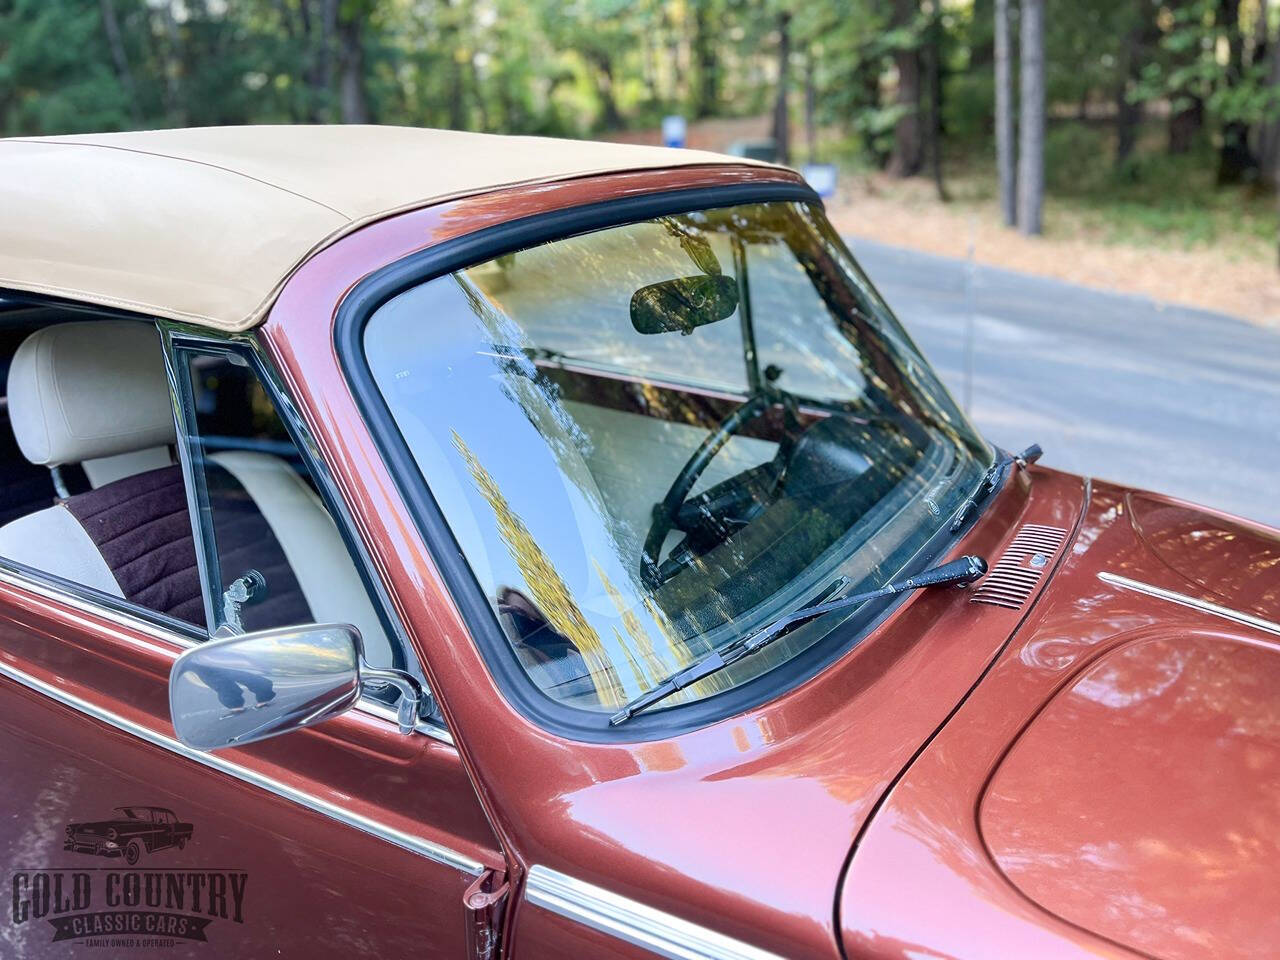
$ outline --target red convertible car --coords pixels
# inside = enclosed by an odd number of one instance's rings
[[[6,956],[67,955],[34,918],[83,906],[63,836],[47,828],[135,798],[179,811],[198,827],[161,892],[177,932],[203,870],[236,898],[211,901],[190,956],[494,958],[1240,958],[1274,954],[1280,935],[1280,532],[1169,498],[1059,472],[987,443],[967,420],[825,219],[821,202],[792,171],[695,152],[401,129],[259,127],[0,140],[0,595],[0,859],[14,875],[14,913],[0,933]],[[59,940],[114,926],[49,917]],[[130,941],[111,956],[156,955]]]

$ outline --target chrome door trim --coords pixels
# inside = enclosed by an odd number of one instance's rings
[[[1126,577],[1103,571],[1096,576],[1104,582],[1125,589],[1161,599],[1190,608],[1205,612],[1276,635],[1280,637],[1280,624],[1251,614],[1130,579]]]
[[[541,865],[533,865],[528,872],[525,890],[527,900],[532,904],[671,960],[783,960],[777,955]]]
[[[183,649],[189,648],[198,642],[175,630],[171,630],[144,617],[98,603],[88,593],[87,587],[82,591],[69,582],[63,587],[22,572],[4,558],[0,558],[0,584],[20,589],[78,612],[111,620],[150,637]],[[396,711],[365,695],[357,703],[354,709],[389,723],[397,723]],[[420,718],[414,730],[457,749],[453,736],[447,728]],[[126,641],[167,657],[174,657],[173,651],[166,646],[157,646],[126,636]],[[97,625],[86,625],[98,629]],[[126,600],[120,606],[128,605]]]
[[[126,732],[148,743],[226,774],[335,820],[431,860],[477,877],[486,869],[482,864],[461,853],[425,838],[408,833],[342,807],[327,800],[293,787],[229,760],[218,754],[202,752],[86,700],[66,690],[35,677],[0,659],[0,674],[28,688],[92,718]]]

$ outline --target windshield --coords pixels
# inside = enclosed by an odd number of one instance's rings
[[[561,705],[608,713],[713,649],[814,600],[880,585],[907,566],[946,526],[993,458],[859,270],[816,206],[781,201],[715,209],[600,230],[512,253],[412,288],[381,305],[365,326],[364,345],[372,376],[528,679]],[[853,612],[816,619],[756,656],[682,691],[672,705],[708,697],[769,671],[839,629]]]

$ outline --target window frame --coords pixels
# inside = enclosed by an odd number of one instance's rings
[[[316,484],[318,494],[335,523],[397,657],[394,667],[413,675],[423,687],[427,714],[419,716],[415,730],[451,745],[455,742],[444,720],[401,621],[362,539],[358,536],[353,517],[309,429],[257,337],[252,335],[219,335],[171,321],[159,320],[157,325],[161,336],[178,437],[178,456],[182,466],[208,624],[216,623],[210,574],[217,569],[216,546],[205,528],[207,496],[201,471],[196,468],[204,459],[197,429],[187,366],[177,360],[182,353],[221,356],[243,364],[256,376]],[[359,710],[395,722],[396,710],[363,693],[355,706]],[[212,632],[204,633],[200,642],[208,639]]]
[[[418,718],[415,730],[454,748],[455,740],[438,708],[404,627],[359,535],[352,516],[306,424],[258,339],[248,334],[225,335],[159,318],[89,305],[67,299],[27,294],[12,296],[6,291],[4,298],[74,314],[80,319],[121,319],[150,325],[160,338],[175,420],[176,448],[187,488],[188,511],[196,544],[197,562],[201,563],[200,525],[196,523],[187,464],[189,435],[178,403],[171,343],[221,347],[239,352],[248,360],[317,483],[322,500],[333,517],[387,633],[404,657],[405,669],[421,682],[430,712]],[[0,556],[0,582],[90,615],[120,622],[182,651],[209,640],[210,632],[174,617],[46,571]],[[389,723],[398,723],[395,710],[363,693],[354,708]],[[201,587],[207,610],[210,602],[202,568]]]
[[[607,712],[593,712],[562,704],[539,689],[520,664],[491,605],[391,413],[365,356],[364,333],[368,322],[384,304],[404,292],[454,272],[530,246],[662,216],[751,203],[797,202],[825,208],[820,196],[803,183],[759,182],[661,191],[584,204],[518,218],[424,248],[376,270],[353,286],[338,305],[333,331],[335,354],[358,407],[418,530],[491,675],[506,701],[525,719],[558,736],[573,741],[604,744],[650,742],[697,730],[785,695],[823,671],[869,635],[910,598],[907,592],[879,603],[853,623],[760,676],[715,695],[671,708],[639,714],[624,726],[610,727]],[[971,524],[956,534],[945,524],[922,546],[908,566],[919,570],[944,554],[970,530]]]

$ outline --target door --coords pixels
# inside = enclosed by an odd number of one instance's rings
[[[303,614],[358,623],[371,640],[370,657],[421,674],[349,520],[300,422],[279,413],[291,409],[251,343],[188,340],[169,344],[170,378],[179,395],[161,401],[185,412],[177,434],[183,488],[199,512],[190,532],[203,593],[188,621],[68,574],[52,560],[64,546],[55,539],[21,559],[0,559],[0,862],[10,879],[11,908],[0,928],[0,956],[101,956],[462,957],[468,948],[464,893],[487,869],[503,870],[503,858],[446,728],[429,712],[412,735],[399,734],[387,693],[322,726],[216,754],[196,752],[175,740],[168,710],[168,673],[174,657],[227,621],[223,588],[245,558],[267,569],[276,602],[245,609],[247,628]],[[171,517],[129,527],[143,553],[111,568],[117,581],[161,547],[160,528],[173,532]],[[48,509],[71,508],[127,477],[78,491]],[[63,339],[93,344],[90,321],[67,326]],[[93,400],[109,422],[117,398],[108,390]],[[118,380],[137,385],[151,374]]]

